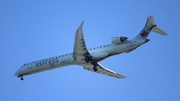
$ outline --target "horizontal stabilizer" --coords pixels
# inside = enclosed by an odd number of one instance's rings
[[[168,34],[157,26],[155,27],[153,27],[152,31],[153,31],[162,35],[168,35]]]

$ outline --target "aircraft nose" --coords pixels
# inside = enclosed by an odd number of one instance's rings
[[[14,76],[18,76],[20,71],[18,70],[17,70],[14,75]]]
[[[17,76],[18,75],[17,70],[14,75],[15,76]]]

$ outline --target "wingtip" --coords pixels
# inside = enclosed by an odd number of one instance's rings
[[[82,29],[84,22],[84,20],[83,20],[78,29]]]
[[[127,78],[127,77],[123,75],[118,73],[118,77],[117,75],[116,78],[123,79]]]
[[[124,76],[121,78],[124,79],[128,77]]]

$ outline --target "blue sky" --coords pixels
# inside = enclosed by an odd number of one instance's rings
[[[179,46],[180,40],[179,41],[180,11],[180,2],[177,0],[172,1],[170,0],[141,0],[137,1],[131,0],[120,1],[116,0],[91,0],[86,1],[82,0],[70,1],[53,0],[55,1],[41,0],[36,1],[10,0],[0,0],[0,44],[1,50],[0,54],[1,58],[0,85],[0,101],[81,101],[160,101],[180,101],[180,82],[179,75],[180,71],[179,62],[179,54],[180,50]],[[109,77],[84,70],[81,66],[70,66],[57,69],[32,75],[26,76],[24,81],[21,81],[13,75],[16,70],[25,63],[41,59],[59,55],[72,52],[73,48],[75,32],[82,20],[85,21],[83,29],[86,43],[89,48],[111,43],[111,37],[118,36],[126,36],[130,39],[137,35],[141,30],[144,27],[147,17],[153,15],[156,23],[170,35],[166,36],[162,36],[151,31],[149,38],[151,41],[132,52],[127,54],[123,54],[111,57],[101,62],[102,65],[129,77],[125,79],[118,79]]]

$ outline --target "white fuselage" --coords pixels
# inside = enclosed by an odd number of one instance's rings
[[[81,65],[86,62],[84,61],[78,61],[74,60],[73,53],[68,53],[70,54],[66,54],[49,58],[44,59],[27,63],[25,64],[20,68],[19,68],[15,74],[15,75],[19,77],[19,76],[23,76],[32,74],[48,70],[50,70],[61,67],[71,65]],[[145,39],[132,39],[132,40],[125,42],[124,42],[120,44],[113,44],[105,45],[89,49],[88,50],[88,51],[91,55],[93,60],[97,61],[97,62],[102,60],[110,56],[122,53],[125,53],[130,52],[139,46],[145,43],[146,42]]]

